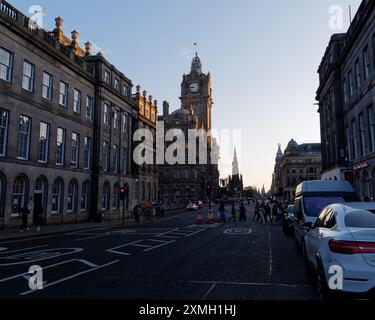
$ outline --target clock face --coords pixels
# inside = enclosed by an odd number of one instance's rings
[[[197,83],[194,83],[190,84],[190,91],[194,93],[198,92],[199,88],[199,84]]]

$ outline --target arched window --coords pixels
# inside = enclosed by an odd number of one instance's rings
[[[55,214],[62,213],[63,211],[63,205],[64,187],[64,183],[62,179],[56,179],[53,185],[52,194],[52,213]]]
[[[48,186],[48,182],[46,178],[42,176],[37,179],[35,185],[35,193],[40,193],[41,195],[41,200],[43,208],[45,209],[47,205],[47,198]]]
[[[18,176],[14,182],[13,188],[12,201],[12,216],[18,216],[19,213],[21,208],[28,202],[28,184],[26,178],[22,176]]]
[[[120,208],[120,196],[119,192],[120,188],[118,183],[117,182],[114,186],[112,201],[112,205],[114,210],[116,210]]]
[[[104,210],[108,210],[109,208],[110,187],[108,182],[107,182],[103,185],[102,202],[102,209]]]
[[[90,190],[90,183],[89,181],[85,181],[83,184],[82,188],[81,197],[81,212],[86,212],[89,208]]]
[[[78,184],[76,180],[73,180],[69,183],[68,188],[67,207],[67,211],[70,213],[75,213],[77,210],[78,190]]]

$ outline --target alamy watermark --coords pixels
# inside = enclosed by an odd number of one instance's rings
[[[41,266],[37,265],[34,265],[30,267],[28,273],[30,276],[30,278],[28,280],[28,284],[30,289],[33,290],[42,290],[43,288],[43,270]]]

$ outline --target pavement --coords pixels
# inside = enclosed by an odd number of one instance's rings
[[[144,222],[123,226],[117,224],[82,230],[72,230],[30,238],[0,241],[0,299],[8,298],[25,299],[57,299],[61,298],[82,299],[203,300],[318,300],[318,293],[312,282],[305,275],[303,259],[294,245],[293,239],[285,236],[280,225],[259,225],[251,222],[252,208],[248,208],[248,222],[219,223],[200,225],[195,224],[197,212],[179,211],[157,222]],[[35,276],[43,282],[43,289],[37,290],[30,285],[31,278],[29,272],[31,266],[40,266],[40,272]],[[208,209],[202,209],[201,213],[205,214]]]

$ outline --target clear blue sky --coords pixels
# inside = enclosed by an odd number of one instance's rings
[[[172,110],[178,108],[182,74],[189,72],[194,50],[193,43],[197,41],[204,71],[212,72],[214,101],[213,126],[218,129],[242,128],[242,142],[240,159],[240,169],[244,176],[245,184],[270,187],[275,155],[278,143],[282,144],[283,150],[292,137],[299,143],[320,141],[319,119],[315,102],[315,93],[318,86],[317,69],[332,32],[346,32],[349,23],[348,6],[352,4],[353,16],[361,0],[317,0],[313,1],[289,0],[256,1],[250,0],[113,0],[102,1],[76,0],[55,1],[44,0],[10,0],[11,4],[27,14],[30,5],[39,4],[47,10],[46,29],[54,28],[54,18],[60,15],[64,20],[64,32],[69,35],[74,28],[79,32],[81,45],[89,40],[102,50],[107,58],[132,80],[135,85],[139,84],[160,101],[167,100],[171,103]],[[345,9],[343,30],[334,31],[329,28],[329,7],[338,4]],[[224,156],[221,172],[224,177],[230,173],[229,159]]]

